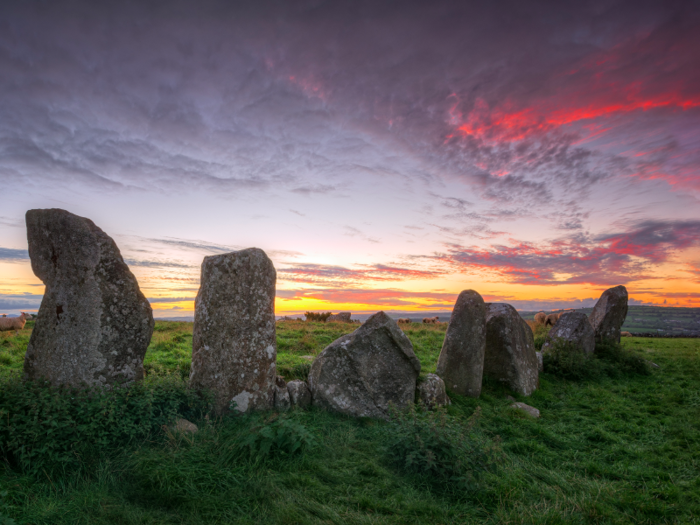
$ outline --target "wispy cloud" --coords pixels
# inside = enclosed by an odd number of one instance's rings
[[[29,255],[27,250],[21,249],[16,249],[6,248],[0,247],[0,261],[13,262],[29,260]]]

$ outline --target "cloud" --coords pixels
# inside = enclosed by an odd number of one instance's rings
[[[31,294],[27,293],[25,294],[0,294],[0,310],[37,310],[40,306],[43,295]]]
[[[149,303],[166,303],[189,302],[193,302],[195,299],[195,297],[164,297],[148,298]]]
[[[16,249],[6,248],[0,247],[0,261],[13,262],[29,260],[29,255],[27,250],[21,249]]]
[[[174,262],[154,260],[143,260],[125,259],[125,262],[130,266],[134,266],[154,268],[196,268],[196,266]]]
[[[321,265],[310,263],[298,263],[277,269],[278,280],[282,281],[308,283],[342,282],[347,283],[375,281],[400,281],[416,279],[432,279],[444,275],[444,271],[438,268],[425,269],[417,267],[404,267],[380,264],[368,265],[359,265],[355,268],[327,265]]]
[[[492,245],[488,248],[470,247],[450,245],[446,253],[436,256],[438,260],[451,264],[468,273],[477,270],[486,270],[507,278],[511,283],[528,284],[566,284],[570,283],[604,285],[622,284],[647,277],[652,265],[664,262],[676,251],[700,244],[700,221],[646,221],[632,225],[626,232],[600,235],[592,238],[582,235],[569,236],[544,243],[531,243],[512,240],[511,245]]]

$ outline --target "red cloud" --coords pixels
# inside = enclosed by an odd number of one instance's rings
[[[280,280],[289,281],[311,283],[337,282],[400,281],[412,279],[431,279],[444,274],[444,270],[434,269],[427,270],[412,268],[404,268],[379,264],[364,266],[354,269],[337,266],[332,266],[301,263],[277,270]]]

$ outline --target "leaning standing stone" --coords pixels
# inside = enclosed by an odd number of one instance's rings
[[[543,353],[550,351],[557,340],[565,341],[582,352],[589,354],[594,352],[595,348],[595,333],[588,320],[587,316],[581,312],[570,311],[563,314],[555,325],[548,334],[542,349]]]
[[[525,396],[530,395],[538,387],[538,364],[532,331],[527,324],[512,306],[504,303],[491,303],[487,305],[486,326],[486,346],[484,364],[484,374],[506,383],[513,391]]]
[[[420,370],[420,363],[414,353],[411,342],[392,318],[380,311],[372,316],[357,330],[338,339],[332,343],[318,355],[313,364],[308,377],[308,384],[312,393],[313,405],[319,407],[357,417],[389,418],[389,405],[399,408],[406,408],[414,402],[416,383]]]
[[[451,316],[437,365],[437,375],[443,379],[448,388],[458,394],[473,397],[479,397],[481,391],[484,360],[486,330],[485,326],[486,306],[481,296],[473,290],[468,290],[460,293]]]
[[[602,342],[607,340],[620,343],[620,332],[628,311],[628,294],[626,288],[621,285],[607,290],[601,295],[588,319],[595,332],[595,340]]]
[[[125,263],[115,242],[89,219],[77,216],[61,209],[37,209],[26,212],[28,246],[33,271],[47,286],[27,349],[24,365],[24,378],[32,380],[45,378],[55,385],[107,385],[127,383],[143,378],[143,360],[150,341],[154,325],[151,306],[140,290],[136,279]]]
[[[274,308],[276,272],[271,261],[262,250],[255,248],[203,258],[200,289],[196,298],[190,385],[196,389],[206,389],[214,393],[214,411],[219,414],[227,412],[234,401],[236,411],[246,412],[252,409],[268,409],[273,407],[276,384],[276,338]]]

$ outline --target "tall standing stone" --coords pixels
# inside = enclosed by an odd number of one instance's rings
[[[584,353],[590,354],[594,352],[595,348],[595,333],[586,315],[581,312],[570,311],[563,314],[548,334],[542,348],[542,352],[545,353],[550,350],[557,340],[563,340]]]
[[[27,349],[24,365],[25,378],[30,380],[44,378],[56,385],[107,385],[127,383],[143,378],[143,360],[150,341],[154,325],[151,306],[140,290],[136,279],[125,263],[115,242],[90,220],[59,209],[37,209],[26,212],[28,246],[33,271],[47,286]]]
[[[619,343],[621,328],[626,318],[628,307],[628,293],[624,286],[620,285],[607,290],[601,295],[589,317],[589,321],[595,332],[595,340],[602,342],[607,340]]]
[[[488,303],[487,307],[486,320],[486,344],[484,364],[484,374],[506,383],[514,391],[525,396],[530,395],[538,387],[538,363],[532,330],[511,305],[503,303]]]
[[[404,408],[414,403],[416,383],[421,367],[410,341],[395,321],[381,311],[372,316],[357,330],[338,339],[332,343],[318,355],[313,364],[308,377],[308,384],[312,394],[312,405],[357,417],[389,418],[389,406]]]
[[[482,298],[476,291],[468,290],[460,293],[453,310],[438,361],[436,372],[445,382],[446,387],[458,394],[478,398],[481,392],[486,336],[486,307]]]
[[[273,408],[276,385],[276,338],[274,308],[276,272],[271,261],[262,250],[254,248],[205,258],[202,264],[200,289],[196,298],[190,385],[194,388],[210,390],[214,395],[214,411],[220,414],[227,412],[234,401],[236,411],[245,412],[254,409]]]

